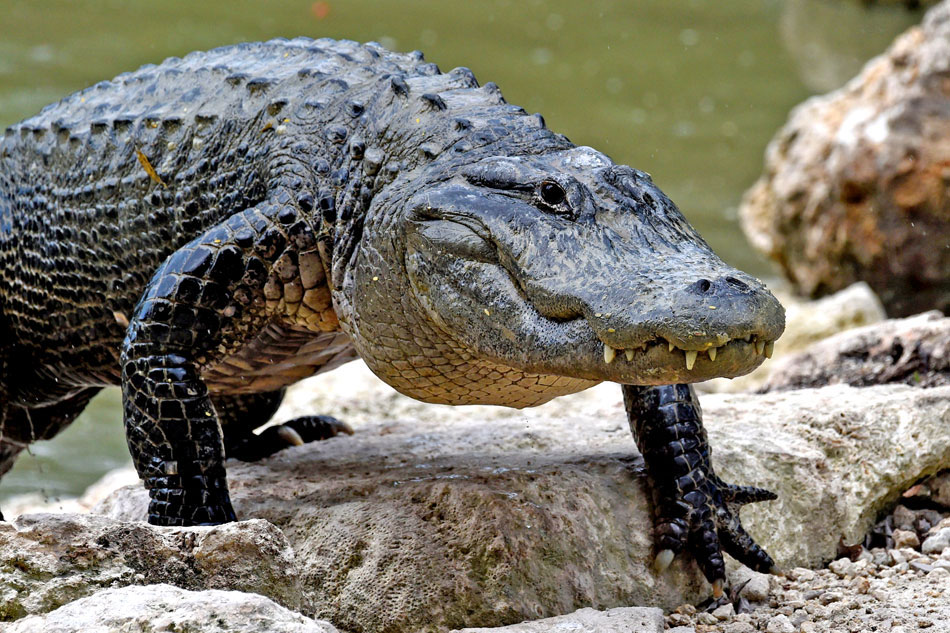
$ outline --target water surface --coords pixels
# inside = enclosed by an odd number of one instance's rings
[[[736,210],[742,193],[760,174],[764,147],[794,105],[815,93],[833,89],[854,74],[865,60],[883,50],[897,33],[919,20],[921,14],[883,7],[868,12],[849,0],[549,0],[251,1],[26,0],[0,3],[0,124],[5,126],[78,89],[172,55],[244,41],[303,35],[377,41],[399,51],[421,49],[444,70],[467,65],[481,81],[499,83],[508,101],[543,114],[549,126],[579,143],[596,147],[616,160],[648,171],[725,260],[758,276],[770,276],[770,267],[748,247],[737,226]],[[80,419],[53,441],[37,443],[0,485],[0,501],[14,494],[41,490],[50,495],[75,495],[106,470],[127,460],[116,391],[109,391],[93,403]]]

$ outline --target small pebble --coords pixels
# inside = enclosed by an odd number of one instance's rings
[[[931,529],[930,535],[926,538],[921,546],[921,551],[925,554],[938,554],[950,547],[950,527],[945,527],[938,530]]]
[[[800,633],[816,633],[817,629],[816,624],[810,621],[802,622],[800,629]]]
[[[828,564],[828,568],[835,574],[840,577],[845,577],[850,575],[854,575],[854,564],[849,558],[840,558]]]
[[[719,621],[713,614],[706,612],[702,612],[697,615],[696,619],[698,623],[708,625],[716,625]]]
[[[769,620],[768,624],[766,629],[767,633],[795,633],[795,628],[788,617],[784,615],[777,615]]]
[[[909,568],[926,573],[930,572],[933,568],[933,566],[926,564],[920,562],[915,560],[909,563]]]
[[[892,565],[898,565],[906,563],[906,558],[901,550],[893,549],[888,550]]]
[[[927,573],[927,577],[929,581],[936,582],[942,582],[949,578],[950,578],[950,569],[943,567],[935,567]]]
[[[907,547],[903,547],[898,549],[904,556],[907,561],[914,560],[921,557],[922,555],[918,550]]]
[[[687,615],[694,615],[697,611],[696,607],[692,604],[688,603],[685,603],[678,606],[674,611],[675,613]]]
[[[920,546],[920,541],[916,532],[911,530],[899,529],[894,531],[892,535],[896,548],[916,548]]]
[[[733,605],[730,601],[715,609],[711,614],[720,621],[731,619],[735,614],[735,610]]]
[[[770,591],[769,576],[765,574],[757,573],[753,573],[749,581],[742,590],[741,595],[751,602],[762,602],[768,599]]]
[[[684,626],[690,625],[692,623],[690,617],[686,615],[678,613],[674,613],[669,615],[667,619],[671,627]]]
[[[854,578],[849,585],[849,590],[862,594],[867,594],[870,588],[870,581],[865,576],[859,576]]]
[[[815,579],[815,574],[812,570],[805,568],[798,567],[793,569],[789,572],[789,576],[796,580],[803,582],[809,582]]]
[[[897,532],[908,531],[913,530],[916,519],[916,513],[902,505],[898,505],[893,512],[893,520],[895,528],[894,535],[895,542],[897,540],[896,536]]]
[[[843,596],[842,592],[836,591],[825,591],[819,598],[820,604],[827,605],[833,602],[837,602],[842,600]]]
[[[886,550],[882,548],[875,548],[871,550],[872,562],[875,566],[880,567],[889,564],[890,559]]]

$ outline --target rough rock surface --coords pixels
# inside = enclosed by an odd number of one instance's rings
[[[167,583],[189,589],[231,589],[262,594],[289,608],[299,609],[302,592],[294,554],[283,534],[271,524],[258,519],[214,527],[176,528],[157,528],[141,522],[124,522],[98,515],[72,514],[33,514],[20,516],[14,523],[0,522],[0,621],[47,612],[104,588],[128,584]]]
[[[930,387],[950,384],[950,319],[935,310],[914,317],[893,320],[844,332],[809,347],[806,351],[779,359],[772,365],[769,377],[761,391],[815,387],[838,383],[859,386],[890,383],[901,383],[921,387]]]
[[[219,590],[190,591],[166,584],[140,586],[136,585],[100,591],[94,595],[76,600],[47,614],[24,618],[4,630],[10,633],[107,633],[120,632],[243,633],[336,633],[337,629],[326,622],[316,621],[289,610],[262,596],[254,594]]]
[[[859,280],[866,280],[881,298],[890,315],[903,316],[933,308],[950,311],[950,205],[946,184],[950,176],[950,43],[950,0],[931,9],[920,27],[913,28],[897,39],[885,54],[869,62],[860,75],[837,92],[811,99],[798,107],[767,149],[764,175],[746,195],[740,210],[743,226],[753,245],[776,261],[799,292],[813,297],[827,294]]]
[[[629,607],[599,611],[589,608],[581,609],[571,614],[495,628],[469,628],[457,630],[451,633],[547,633],[554,631],[561,633],[664,633],[664,620],[662,610],[654,608]]]
[[[229,464],[233,494],[239,516],[266,518],[282,528],[293,545],[302,572],[304,613],[329,620],[343,630],[390,631],[500,625],[565,613],[587,606],[605,608],[635,604],[669,607],[706,598],[710,591],[689,560],[679,560],[659,579],[652,575],[651,509],[615,385],[606,385],[523,412],[493,408],[428,406],[385,391],[356,363],[318,379],[325,384],[308,399],[307,384],[295,392],[285,416],[301,409],[331,411],[356,424],[357,434],[283,452],[259,464]],[[750,507],[742,514],[749,529],[784,567],[818,565],[835,557],[839,540],[860,542],[880,511],[920,478],[950,463],[950,386],[923,390],[901,385],[859,388],[840,386],[757,395],[710,395],[703,399],[717,469],[726,480],[763,485],[779,492],[780,500]],[[127,502],[110,506],[137,519],[144,515],[145,493],[136,487],[119,493]],[[324,406],[334,393],[349,393],[335,400],[343,409]]]

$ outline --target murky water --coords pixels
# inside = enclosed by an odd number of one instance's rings
[[[770,267],[749,249],[737,226],[736,211],[741,194],[760,174],[764,145],[785,119],[789,109],[810,95],[839,86],[921,14],[881,7],[869,12],[849,0],[483,0],[318,1],[187,0],[51,0],[0,1],[0,122],[4,126],[35,113],[44,105],[85,86],[165,57],[237,42],[300,35],[377,41],[396,50],[420,49],[444,70],[460,65],[470,67],[481,81],[499,83],[508,101],[543,113],[551,128],[650,173],[725,260],[759,276],[769,276]],[[41,490],[50,495],[75,495],[106,470],[128,459],[122,435],[117,393],[113,390],[96,399],[80,419],[53,441],[36,444],[0,485],[0,501],[13,494]]]

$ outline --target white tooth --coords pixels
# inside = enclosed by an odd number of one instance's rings
[[[715,361],[715,360],[717,356],[717,349],[716,347],[712,347],[708,349],[708,354],[711,361]]]
[[[625,350],[625,355],[626,359],[628,362],[632,362],[634,355],[634,351],[630,349],[626,349],[628,350]]]
[[[755,347],[757,355],[758,354],[763,354],[765,345],[765,342],[759,339],[758,338],[755,342]]]
[[[669,348],[669,352],[672,352],[675,348],[673,342],[668,342]]]
[[[770,341],[765,344],[764,349],[764,354],[767,358],[771,358],[773,353],[774,347],[774,342]]]
[[[695,363],[698,353],[696,350],[689,350],[685,352],[686,366],[687,370],[691,370]]]
[[[610,346],[605,344],[604,347],[604,357],[605,363],[610,364],[614,359],[616,354],[616,350]]]

